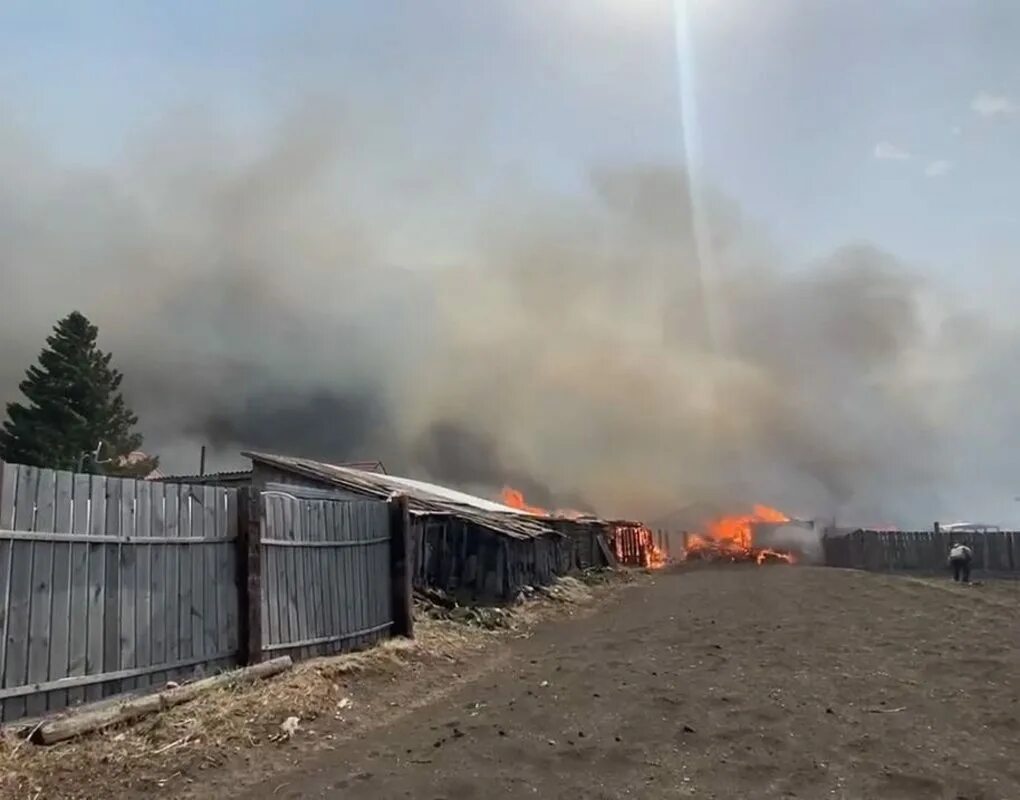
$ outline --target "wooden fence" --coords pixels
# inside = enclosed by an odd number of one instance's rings
[[[55,471],[0,463],[0,596],[3,638],[0,642],[0,700],[4,720],[44,712],[162,682],[201,670],[217,670],[237,662],[238,596],[236,589],[236,493],[230,490],[139,481]]]
[[[1020,532],[997,531],[991,532],[957,532],[935,531],[896,532],[859,530],[850,533],[840,534],[827,533],[822,540],[826,566],[878,571],[910,571],[922,573],[940,572],[946,569],[949,549],[954,541],[969,545],[974,553],[973,568],[990,574],[1020,573]]]
[[[73,705],[261,660],[264,656],[288,653],[296,658],[359,647],[391,634],[412,635],[405,501],[330,502],[211,486],[150,482],[39,469],[0,463],[0,723]]]
[[[390,583],[390,521],[387,503],[375,501],[340,501],[303,497],[279,491],[269,491],[262,494],[262,613],[261,628],[262,652],[274,655],[290,654],[295,659],[349,650],[388,636],[393,619]]]

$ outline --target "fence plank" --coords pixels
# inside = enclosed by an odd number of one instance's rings
[[[289,636],[288,641],[297,641],[301,639],[300,632],[300,621],[298,617],[297,600],[298,589],[295,556],[295,548],[283,548],[282,558],[284,564],[285,586],[284,595],[286,604]],[[284,538],[291,540],[295,540],[294,510],[293,505],[280,498],[280,503],[283,514]]]
[[[9,632],[13,554],[12,555],[13,541],[0,540],[0,637],[0,687],[2,687],[5,670],[8,636]],[[17,483],[17,468],[0,460],[0,528],[14,529],[14,512]],[[0,701],[0,723],[6,718],[4,701]]]
[[[236,650],[229,642],[228,609],[231,593],[237,594],[236,574],[230,569],[230,555],[236,552],[237,544],[235,540],[228,545],[217,543],[212,546],[214,558],[214,584],[216,595],[215,639],[218,653]],[[228,493],[224,490],[217,490],[215,498],[215,528],[218,537],[227,533],[227,501]]]
[[[169,600],[167,593],[167,568],[168,554],[174,545],[165,544],[150,547],[149,572],[150,590],[148,628],[149,664],[167,664],[167,612]],[[148,484],[149,506],[149,516],[148,529],[152,537],[165,537],[165,501],[166,485],[160,482],[152,482]],[[161,671],[151,675],[151,685],[164,685],[169,677],[166,672]]]
[[[308,556],[312,552],[312,548],[299,548],[295,554],[299,577],[298,608],[301,632],[300,641],[307,641],[315,639],[313,597],[314,588],[312,579],[311,562]],[[313,541],[310,528],[310,500],[303,500],[295,506],[295,520],[297,524],[296,541]],[[305,659],[311,654],[307,650],[299,655]]]
[[[353,630],[352,608],[349,601],[351,582],[348,559],[349,555],[349,548],[337,548],[334,553],[337,588],[337,597],[336,601],[340,619],[339,633],[345,635]],[[332,536],[335,541],[339,542],[343,540],[342,532],[343,520],[343,506],[336,504],[333,508]],[[342,650],[344,643],[340,642]]]
[[[48,681],[70,675],[70,648],[71,588],[71,566],[74,542],[54,546],[53,581],[53,599],[51,607],[50,632],[51,651],[48,655]],[[54,532],[72,534],[73,504],[73,488],[74,474],[60,470],[56,475]],[[67,691],[52,692],[46,701],[51,710],[62,709],[70,703]]]
[[[299,632],[298,641],[308,641],[314,639],[313,628],[313,618],[310,599],[311,585],[309,570],[308,553],[310,548],[298,548],[294,551],[297,585],[298,589],[295,598],[299,623]],[[309,541],[308,532],[308,514],[310,501],[302,500],[294,505],[295,541]],[[301,658],[307,658],[310,654],[305,649],[296,654]]]
[[[202,619],[203,647],[206,654],[217,654],[221,652],[218,642],[217,629],[218,611],[217,607],[218,595],[216,568],[217,549],[222,546],[218,543],[197,545],[203,553],[203,615]],[[216,502],[221,490],[216,487],[206,486],[202,488],[203,535],[208,536],[220,535],[217,529]]]
[[[326,622],[328,631],[334,635],[342,634],[342,626],[339,610],[339,598],[337,582],[337,548],[331,548],[324,551],[323,566],[323,601],[326,607]],[[322,506],[322,514],[323,536],[324,541],[331,542],[335,540],[335,504],[326,502]],[[335,651],[341,643],[330,649]]]
[[[153,577],[152,570],[153,544],[148,544],[137,548],[136,577],[136,589],[138,600],[136,604],[136,643],[135,662],[138,667],[147,667],[160,662],[153,659],[152,650]],[[136,481],[136,535],[142,540],[152,538],[152,483],[145,481]],[[138,686],[149,685],[153,682],[151,674],[146,680],[137,680]]]
[[[276,522],[275,497],[261,495],[257,506],[260,524],[260,558],[262,569],[262,647],[279,642],[283,640],[280,628],[279,599],[279,583],[278,566],[276,557],[280,549],[261,545],[261,538],[275,538],[278,534]]]
[[[120,643],[122,626],[120,601],[122,592],[122,578],[120,552],[121,548],[119,544],[105,544],[104,552],[106,566],[103,621],[103,651],[101,672],[112,672],[120,669],[121,647]],[[120,537],[122,533],[122,501],[124,489],[123,482],[115,478],[106,478],[106,521],[105,534]],[[101,686],[101,693],[103,697],[120,692],[120,684],[114,680]]]
[[[312,579],[314,586],[311,595],[311,603],[313,615],[313,635],[317,638],[333,634],[326,622],[327,609],[325,600],[321,553],[328,551],[322,550],[311,557]],[[322,511],[324,501],[320,500],[309,501],[309,517],[310,537],[312,541],[324,542],[324,521]]]
[[[107,557],[108,545],[98,542],[89,544],[87,549],[89,590],[88,590],[86,666],[85,675],[102,674],[104,665],[103,653],[104,631],[106,625]],[[105,536],[107,531],[107,495],[106,478],[102,476],[92,476],[89,488],[89,499],[91,510],[89,517],[89,536]],[[85,687],[85,701],[99,700],[103,695],[102,685],[95,684]]]
[[[182,608],[184,604],[184,585],[182,579],[182,545],[171,545],[167,547],[165,568],[167,605],[165,611],[166,663],[176,663],[185,658],[191,658],[191,653],[183,648],[182,635]],[[169,538],[181,537],[181,486],[167,483],[164,487],[164,534]],[[167,679],[172,676],[168,672]]]
[[[299,614],[303,619],[302,641],[318,638],[316,631],[316,621],[314,596],[315,590],[312,558],[308,557],[314,553],[313,548],[301,548],[297,554],[299,564],[301,587],[299,594]],[[304,500],[299,503],[297,508],[299,524],[299,538],[303,541],[315,541],[312,529],[311,506],[313,501]],[[305,652],[301,657],[308,657],[309,653]]]
[[[27,678],[28,683],[44,683],[49,676],[50,635],[53,599],[54,544],[50,542],[35,542],[32,564],[29,631],[29,643]],[[56,519],[56,471],[42,468],[38,473],[35,518],[33,530],[52,533]],[[43,715],[47,709],[47,698],[45,693],[26,697],[26,714],[32,716]]]
[[[119,588],[118,647],[118,670],[133,670],[142,665],[137,662],[137,616],[139,608],[138,587],[138,563],[142,556],[139,546],[124,547],[118,543],[117,549],[120,584]],[[134,480],[118,480],[121,490],[119,535],[124,539],[137,537],[137,495],[138,485]],[[132,677],[120,680],[117,691],[129,691],[136,688],[136,679]]]
[[[204,632],[205,611],[205,547],[201,545],[190,545],[185,548],[190,557],[191,579],[191,599],[190,620],[192,648],[195,656],[205,655],[209,653],[206,647],[206,640]],[[205,515],[203,504],[203,487],[189,487],[190,526],[190,535],[195,538],[204,536]]]
[[[357,630],[363,630],[371,626],[367,602],[367,587],[364,550],[353,546],[351,550],[356,571],[355,591],[356,595],[356,604],[358,615]],[[356,541],[361,538],[364,524],[363,519],[362,508],[359,504],[351,503],[349,511],[350,524],[347,534],[348,541]]]
[[[3,680],[3,688],[20,686],[27,682],[30,610],[33,572],[34,542],[13,541],[12,545],[9,614],[9,621]],[[36,497],[39,480],[39,469],[19,465],[17,469],[17,485],[12,529],[34,530]],[[5,700],[4,711],[6,720],[23,716],[27,712],[24,698]]]
[[[349,626],[345,633],[350,634],[359,629],[362,623],[359,602],[360,585],[358,567],[354,548],[345,547],[342,551],[344,555],[347,574],[345,584],[345,604],[349,609]],[[350,541],[353,522],[352,513],[352,503],[340,507],[341,526],[340,531],[340,541],[346,542]]]

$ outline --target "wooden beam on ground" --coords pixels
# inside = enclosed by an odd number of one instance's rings
[[[174,689],[129,700],[116,705],[91,711],[87,710],[44,723],[37,729],[34,739],[40,743],[49,745],[107,728],[115,725],[129,722],[192,700],[206,692],[251,680],[270,677],[287,670],[293,665],[290,656],[285,656],[196,681]]]

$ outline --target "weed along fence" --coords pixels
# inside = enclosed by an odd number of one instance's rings
[[[969,545],[974,553],[973,565],[975,569],[992,574],[1020,573],[1020,532],[999,531],[977,532],[951,532],[936,529],[930,531],[900,532],[859,530],[843,533],[827,532],[822,541],[826,566],[876,571],[907,571],[931,573],[945,570],[948,552],[954,541]]]
[[[340,502],[250,489],[143,481],[47,470],[0,462],[0,722],[36,716],[70,706],[283,655],[299,658],[357,648],[388,635],[412,635],[406,500]]]

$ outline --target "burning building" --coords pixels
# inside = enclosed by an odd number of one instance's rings
[[[245,452],[252,463],[251,470],[171,479],[235,487],[251,486],[266,491],[279,491],[336,500],[386,499],[396,492],[407,495],[410,514],[414,585],[418,588],[435,588],[484,601],[514,599],[523,587],[547,585],[558,576],[576,570],[613,564],[613,557],[603,524],[593,518],[551,516],[539,509],[500,503],[435,484],[374,471],[275,454]]]
[[[602,520],[589,513],[572,509],[549,510],[526,503],[523,492],[509,487],[503,487],[502,498],[504,503],[532,515],[542,518],[555,527],[561,529],[565,526],[579,525],[597,529],[608,543],[617,564],[655,569],[665,566],[669,559],[665,548],[659,543],[650,528],[640,522],[623,520]]]
[[[705,525],[702,532],[685,536],[683,561],[705,560],[716,561],[767,563],[795,563],[805,550],[802,537],[790,536],[787,530],[804,524],[789,517],[779,510],[762,505],[756,505],[749,513],[718,517]]]

